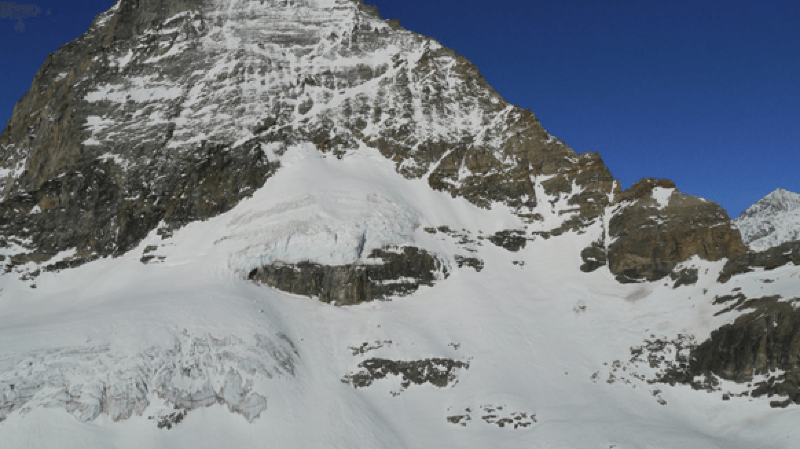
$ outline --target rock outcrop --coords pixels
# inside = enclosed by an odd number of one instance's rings
[[[361,362],[358,366],[362,371],[345,376],[341,381],[350,384],[355,388],[361,388],[368,387],[378,380],[391,376],[396,376],[400,379],[401,389],[407,389],[411,384],[420,385],[427,383],[440,388],[444,388],[457,382],[457,370],[470,368],[468,363],[445,358],[436,358],[412,361],[399,361],[377,358],[372,358]]]
[[[696,284],[699,279],[698,270],[694,268],[685,268],[678,271],[673,271],[670,275],[671,280],[675,281],[672,288],[677,288],[683,286]]]
[[[333,266],[307,262],[292,264],[278,262],[252,270],[249,275],[249,279],[257,281],[286,292],[314,297],[324,302],[343,306],[392,297],[407,295],[416,291],[421,285],[432,286],[435,281],[446,278],[448,274],[447,266],[438,258],[424,250],[412,247],[376,249],[372,252],[364,263]]]
[[[696,376],[715,376],[739,383],[753,383],[749,395],[753,397],[779,395],[800,405],[800,311],[796,309],[800,299],[783,300],[778,296],[750,299],[730,296],[728,300],[739,299],[726,310],[747,311],[733,322],[713,331],[710,337],[691,351],[691,359],[679,379],[686,383],[692,383]],[[777,400],[772,406],[787,404]]]
[[[606,249],[603,245],[602,240],[593,242],[589,247],[584,248],[581,252],[581,257],[584,262],[579,269],[584,272],[592,272],[602,267],[607,265],[607,256]]]
[[[759,252],[749,252],[739,255],[728,260],[719,275],[718,281],[723,283],[727,282],[730,278],[736,275],[754,271],[755,268],[762,268],[765,270],[771,270],[792,263],[796,266],[800,266],[800,241],[788,242]]]
[[[525,236],[525,232],[521,230],[506,230],[498,232],[494,235],[489,237],[488,240],[494,244],[507,250],[512,252],[516,252],[525,247],[528,239]]]
[[[161,222],[166,233],[189,222],[214,216],[230,209],[261,186],[277,167],[260,151],[254,152],[252,147],[245,145],[235,148],[203,148],[183,160],[173,160],[169,163],[155,163],[139,169],[125,170],[111,158],[89,160],[29,190],[13,193],[0,203],[0,231],[8,238],[31,241],[22,246],[20,253],[11,257],[10,265],[24,264],[30,261],[45,262],[58,253],[69,248],[77,250],[73,260],[91,261],[97,256],[113,256],[122,254],[133,248]]]
[[[706,260],[714,261],[734,257],[746,253],[747,249],[743,244],[739,232],[730,226],[730,219],[724,209],[715,203],[679,192],[672,181],[647,178],[636,183],[628,190],[622,193],[617,201],[618,206],[610,220],[608,232],[611,242],[607,247],[609,269],[622,282],[655,281],[669,275],[677,264],[696,255]]]

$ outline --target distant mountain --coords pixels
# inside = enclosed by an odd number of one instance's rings
[[[779,188],[755,203],[741,214],[733,223],[741,232],[743,241],[755,250],[762,250],[777,246],[783,243],[800,239],[800,194]]]

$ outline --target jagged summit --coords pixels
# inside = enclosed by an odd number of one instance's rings
[[[753,249],[762,250],[777,246],[783,243],[800,239],[800,194],[779,188],[769,194],[749,207],[734,221],[734,225],[741,231],[743,240]]]

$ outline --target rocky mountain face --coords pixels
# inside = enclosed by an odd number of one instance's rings
[[[781,189],[777,189],[754,204],[733,221],[733,225],[741,231],[743,241],[755,250],[762,251],[790,241],[800,240],[800,194]]]
[[[525,269],[525,250],[574,237],[581,246],[569,247],[585,279],[602,282],[596,271],[608,269],[614,286],[633,304],[665,281],[669,295],[703,296],[710,287],[720,292],[701,309],[722,308],[706,341],[680,346],[691,354],[668,368],[661,381],[702,387],[694,378],[707,375],[743,384],[781,369],[783,377],[759,391],[797,401],[799,321],[793,299],[739,294],[732,285],[742,278],[800,263],[790,218],[800,213],[800,196],[778,190],[749,209],[733,226],[726,212],[716,203],[683,193],[669,180],[645,178],[623,191],[597,153],[578,153],[544,129],[533,113],[508,103],[485,81],[473,64],[430,38],[407,31],[360,0],[121,0],[96,19],[87,33],[48,57],[0,137],[0,259],[6,276],[28,281],[51,271],[67,270],[102,259],[121,258],[145,245],[135,268],[153,268],[165,259],[176,233],[231,212],[258,193],[268,192],[284,170],[292,168],[291,151],[309,150],[333,164],[344,164],[372,151],[405,183],[456,199],[478,212],[507,212],[514,225],[468,231],[418,216],[413,206],[375,193],[362,199],[359,185],[343,192],[275,190],[285,201],[264,210],[237,212],[208,250],[235,240],[247,242],[228,256],[225,273],[273,289],[346,306],[409,295],[438,284]],[[265,378],[293,379],[302,354],[287,335],[259,336],[255,344],[178,332],[175,348],[148,349],[127,358],[115,356],[103,347],[9,359],[3,379],[12,387],[0,395],[0,421],[38,397],[45,406],[63,407],[85,422],[105,412],[118,421],[145,412],[151,392],[173,406],[158,427],[175,425],[192,409],[220,403],[252,422],[266,409]],[[375,357],[358,364],[361,371],[336,380],[361,390],[388,377],[399,379],[402,389],[426,383],[441,388],[456,384],[457,373],[480,368],[465,361],[423,355],[412,361]],[[103,364],[106,383],[126,385],[117,391],[56,374],[46,381],[27,379],[56,367],[89,374],[92,364]],[[500,269],[485,257],[519,257]],[[392,342],[383,340],[359,348],[377,351]],[[495,300],[494,287],[474,290]],[[723,259],[708,286],[708,271]],[[653,351],[670,347],[664,342],[652,342]],[[655,354],[649,365],[656,367],[665,359]],[[574,314],[586,313],[586,305],[578,302]],[[487,223],[509,223],[493,216]]]
[[[321,152],[342,158],[364,146],[376,148],[408,179],[423,179],[433,188],[485,208],[507,205],[527,222],[524,234],[548,237],[581,230],[601,219],[611,224],[601,245],[613,273],[627,280],[656,279],[669,273],[672,265],[694,255],[713,260],[741,252],[740,240],[720,207],[683,194],[662,204],[653,201],[649,181],[624,194],[597,153],[579,154],[546,132],[532,112],[508,104],[482,77],[474,65],[437,42],[381,19],[375,9],[353,0],[200,1],[121,0],[94,22],[87,33],[48,57],[0,138],[0,230],[14,250],[5,268],[31,273],[41,269],[57,269],[128,251],[157,226],[166,237],[175,228],[225,212],[259,188],[279,169],[281,151],[294,142],[312,142]],[[683,229],[687,221],[696,224],[694,232]],[[675,241],[688,238],[692,243],[676,247]]]

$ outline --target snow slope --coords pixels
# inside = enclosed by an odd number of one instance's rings
[[[800,194],[781,189],[777,189],[754,204],[742,213],[733,223],[741,231],[743,240],[753,249],[760,251],[794,240],[800,240]]]
[[[734,397],[722,402],[721,394],[646,382],[654,370],[648,364],[630,363],[631,349],[652,336],[671,340],[687,334],[700,341],[732,315],[713,316],[724,305],[712,305],[712,298],[740,287],[745,295],[791,294],[800,288],[799,269],[792,266],[737,276],[725,285],[714,282],[724,262],[689,261],[685,265],[700,268],[698,285],[674,289],[668,284],[618,284],[605,267],[590,274],[580,272],[580,252],[603,232],[599,223],[584,233],[532,241],[520,252],[510,252],[477,237],[523,226],[519,217],[500,204],[487,211],[397,174],[392,162],[366,147],[340,160],[326,157],[308,144],[291,147],[281,158],[282,168],[263,188],[228,213],[184,227],[165,240],[154,232],[133,252],[57,273],[43,273],[32,283],[9,275],[0,278],[0,410],[10,410],[0,425],[2,448],[208,448],[231,447],[319,448],[529,448],[706,449],[795,448],[800,438],[800,408],[771,409],[767,398]],[[417,245],[435,253],[451,264],[451,276],[408,297],[339,308],[244,281],[242,273],[263,260],[292,258],[335,263],[356,260],[363,235],[366,250],[388,243]],[[441,388],[428,384],[405,386],[393,375],[365,388],[355,388],[342,379],[359,371],[358,364],[371,357],[401,360],[448,358],[469,365],[454,372],[458,381]],[[458,253],[483,259],[485,269],[455,268],[454,258]],[[160,428],[179,401],[188,411],[182,421]],[[497,426],[497,418],[522,416],[530,427]],[[139,256],[152,246],[161,263],[141,264]],[[423,230],[444,225],[468,239]],[[468,416],[463,425],[448,422],[448,416]]]

